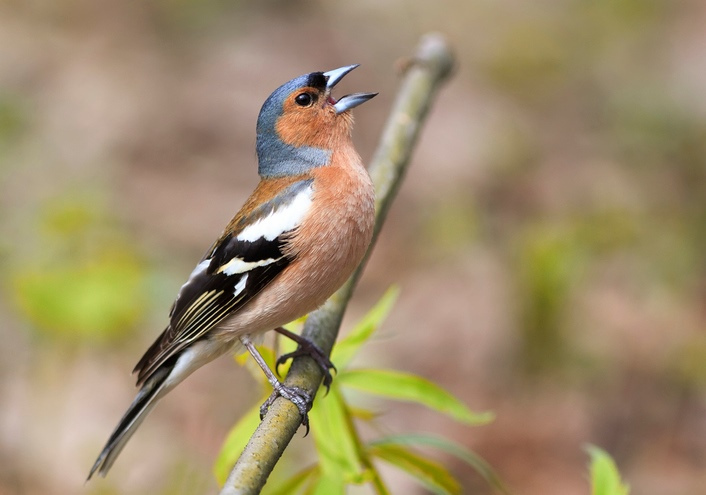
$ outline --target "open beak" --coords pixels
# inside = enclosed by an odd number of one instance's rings
[[[335,110],[336,114],[340,114],[357,106],[369,100],[379,93],[355,93],[341,97],[338,101],[329,98]],[[323,75],[327,78],[326,91],[330,94],[331,89],[347,74],[360,65],[355,63],[354,65],[346,66],[323,73]]]

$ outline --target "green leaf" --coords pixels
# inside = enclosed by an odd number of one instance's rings
[[[330,473],[327,475],[321,476],[317,482],[313,485],[311,489],[306,492],[307,495],[345,495],[345,483],[343,478],[335,473]]]
[[[260,420],[259,413],[259,403],[254,406],[243,416],[240,419],[230,431],[214,464],[214,473],[218,482],[221,486],[225,483],[230,471],[245,447],[251,436],[259,424]]]
[[[591,458],[590,469],[592,489],[592,495],[629,495],[629,486],[622,483],[619,472],[613,460],[609,454],[598,447],[589,444],[586,449]]]
[[[308,482],[313,487],[315,483],[318,484],[320,470],[318,465],[313,465],[297,473],[274,488],[269,488],[270,484],[266,484],[262,491],[262,495],[293,495],[303,488],[304,485]]]
[[[372,421],[377,418],[379,414],[371,410],[359,407],[353,406],[350,404],[348,404],[348,409],[352,417],[359,420],[366,421]]]
[[[472,425],[486,424],[492,420],[494,416],[491,412],[477,413],[472,411],[458,399],[448,392],[430,381],[415,375],[390,370],[363,369],[359,370],[346,370],[337,377],[338,384],[349,386],[355,389],[393,399],[415,402],[448,415],[460,422]]]
[[[341,394],[334,382],[329,394],[320,398],[310,412],[311,429],[319,456],[322,473],[324,477],[335,475],[345,480],[355,481],[360,479],[364,474],[364,469],[361,462],[354,428],[351,417]]]
[[[421,434],[404,434],[390,436],[378,439],[370,443],[371,446],[379,447],[385,445],[432,447],[443,451],[465,462],[478,472],[495,490],[504,494],[509,494],[508,490],[499,476],[485,460],[477,454],[458,444],[444,438]]]
[[[377,303],[351,331],[348,335],[334,346],[331,357],[331,361],[335,363],[339,370],[343,370],[352,359],[360,348],[370,337],[386,318],[390,312],[399,294],[399,289],[395,286],[391,286]]]
[[[425,487],[438,494],[445,495],[451,495],[461,493],[461,487],[451,474],[441,464],[423,457],[404,448],[398,445],[389,444],[373,445],[368,450],[369,454],[385,461],[403,470],[422,483]]]

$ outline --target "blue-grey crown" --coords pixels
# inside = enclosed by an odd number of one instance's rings
[[[312,168],[326,165],[331,155],[331,151],[307,146],[296,147],[282,142],[276,131],[276,122],[283,112],[283,105],[288,96],[298,90],[305,87],[312,87],[323,90],[326,86],[326,78],[322,72],[313,72],[296,78],[284,84],[278,88],[267,98],[260,111],[257,123],[257,138],[256,147],[258,158],[258,174],[263,177],[273,177],[303,174]]]

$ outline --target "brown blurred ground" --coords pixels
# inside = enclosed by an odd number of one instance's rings
[[[259,396],[254,381],[226,358],[197,373],[166,399],[135,435],[107,480],[82,484],[96,453],[135,392],[129,370],[163,326],[172,297],[191,268],[255,184],[254,125],[260,105],[275,86],[302,73],[361,63],[339,91],[380,91],[380,97],[356,111],[355,141],[364,159],[370,158],[396,88],[395,61],[411,52],[420,34],[431,29],[445,33],[456,47],[460,67],[431,114],[407,178],[349,312],[348,326],[394,282],[403,292],[383,331],[360,364],[395,367],[421,374],[445,386],[477,410],[494,410],[498,419],[488,427],[465,428],[429,411],[392,404],[380,422],[391,432],[432,431],[457,439],[489,460],[517,494],[589,494],[584,445],[591,442],[611,451],[636,495],[701,494],[706,483],[706,92],[706,4],[697,0],[674,2],[668,0],[371,2],[240,2],[180,0],[147,3],[74,0],[67,2],[0,2],[0,377],[0,494],[206,493],[216,490],[210,468],[228,428]],[[67,313],[62,285],[75,284],[98,302]],[[468,468],[446,458],[468,493],[489,493],[486,485]],[[416,493],[404,476],[387,472],[395,493]],[[101,283],[105,259],[114,269],[107,285]],[[105,303],[115,318],[89,314]],[[292,448],[307,451],[310,440],[298,438]],[[92,276],[98,281],[86,288],[80,284]]]

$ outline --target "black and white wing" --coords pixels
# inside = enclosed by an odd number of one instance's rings
[[[147,351],[135,367],[138,385],[143,383],[161,366],[171,360],[176,360],[182,351],[200,339],[204,338],[211,329],[240,308],[273,281],[294,259],[293,255],[287,256],[285,250],[288,240],[306,215],[311,205],[312,180],[301,180],[291,184],[273,198],[248,211],[247,206],[238,214],[224,234],[212,247],[191,274],[188,280],[182,287],[171,309],[169,325]]]

